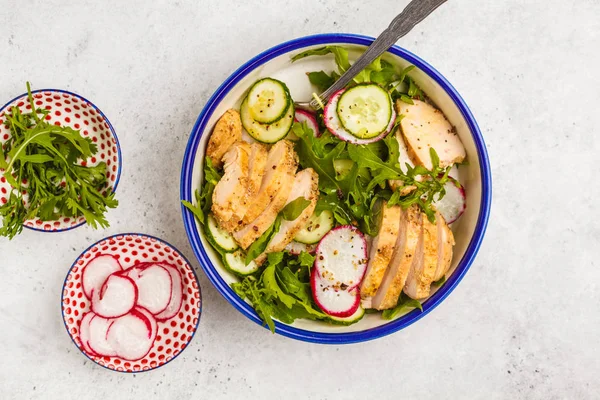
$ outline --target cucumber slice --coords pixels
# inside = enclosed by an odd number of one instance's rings
[[[345,325],[350,325],[355,323],[359,321],[364,317],[365,313],[365,309],[361,306],[359,305],[358,309],[351,315],[347,317],[339,317],[331,316],[329,317],[332,323],[336,324]]]
[[[375,84],[358,85],[347,90],[340,96],[337,106],[337,113],[342,124],[345,129],[354,136],[361,139],[367,139],[375,137],[386,131],[388,127],[393,114],[391,98],[387,91]]]
[[[328,210],[323,210],[320,215],[312,214],[306,226],[295,235],[294,240],[306,244],[313,244],[318,243],[323,236],[333,228],[334,224],[334,220],[332,212]]]
[[[252,274],[258,270],[260,266],[252,260],[247,266],[245,263],[245,255],[240,249],[232,253],[226,253],[223,258],[223,260],[227,268],[236,273],[243,276]]]
[[[291,98],[287,86],[282,82],[278,80],[270,78],[265,78],[258,81],[252,86],[247,95],[249,111],[253,119],[257,122],[265,124],[270,124],[275,122],[284,117],[291,103]]]
[[[293,105],[290,105],[283,118],[272,124],[262,124],[254,120],[249,110],[247,98],[242,103],[240,109],[240,114],[243,127],[252,137],[258,141],[265,143],[274,143],[285,137],[291,129],[294,121],[294,109]]]
[[[215,245],[221,250],[225,252],[230,252],[235,251],[239,247],[232,235],[231,235],[226,231],[220,228],[212,214],[209,214],[207,220],[207,226],[206,233],[210,238]]]

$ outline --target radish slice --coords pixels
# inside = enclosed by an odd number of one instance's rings
[[[435,197],[433,203],[436,208],[444,218],[447,223],[450,224],[456,221],[464,212],[466,208],[466,193],[463,187],[458,182],[455,178],[449,177],[449,181],[444,186],[446,193],[442,199],[438,200],[439,195]]]
[[[138,296],[138,291],[137,287],[132,279],[126,276],[122,276],[113,274],[106,281],[100,290],[92,289],[92,293],[91,310],[98,315],[105,318],[115,318],[127,314],[136,304]]]
[[[308,111],[300,109],[296,109],[295,112],[295,119],[294,117],[295,122],[306,122],[307,126],[312,130],[314,135],[317,137],[321,136],[320,129],[314,114]]]
[[[155,315],[164,311],[169,305],[171,297],[172,287],[172,282],[171,275],[167,269],[159,264],[149,263],[145,263],[133,267],[124,272],[125,275],[133,280],[138,289],[138,295],[137,304],[143,307]]]
[[[89,261],[89,262],[84,268],[82,274],[82,283],[84,292],[87,298],[91,299],[93,289],[98,292],[108,277],[115,272],[122,270],[120,263],[114,256],[108,255],[100,255]]]
[[[313,254],[315,250],[315,245],[309,245],[302,243],[294,241],[292,241],[283,249],[293,255],[298,255],[302,252],[307,252]]]
[[[117,355],[125,360],[134,361],[143,358],[150,350],[156,338],[156,329],[153,330],[153,324],[150,318],[136,307],[129,313],[114,320],[108,331],[106,339]]]
[[[363,234],[355,227],[351,225],[345,225],[334,228],[323,237],[317,246],[316,253],[315,269],[321,278],[329,283],[329,285],[338,286],[344,285],[350,288],[353,288],[360,284],[365,274],[368,260],[367,253],[367,244]]]
[[[171,297],[169,303],[164,311],[156,315],[156,319],[160,321],[164,321],[173,317],[178,313],[182,303],[183,288],[181,275],[176,266],[165,263],[161,263],[161,266],[166,269],[169,273],[171,278],[172,285],[171,290]]]
[[[87,312],[83,317],[80,323],[79,332],[80,332],[79,337],[84,351],[90,355],[96,355],[89,345],[90,335],[90,321],[94,318],[95,314],[92,312]]]
[[[360,295],[358,287],[352,288],[347,288],[344,290],[339,286],[331,285],[329,281],[321,278],[314,268],[311,274],[311,287],[314,300],[321,310],[329,315],[337,317],[348,317],[355,313],[360,304]]]
[[[369,139],[361,139],[354,136],[344,128],[337,113],[337,105],[340,97],[346,89],[341,89],[332,95],[324,109],[324,122],[328,130],[334,135],[340,139],[355,144],[366,144],[375,142],[384,138],[390,131],[395,124],[396,116],[393,106],[390,121],[386,130],[377,136]]]
[[[117,355],[115,350],[107,340],[108,332],[115,320],[111,319],[107,319],[97,315],[94,315],[89,324],[90,335],[89,342],[89,346],[95,354],[103,356],[113,356]]]
[[[137,306],[139,307],[136,307],[136,311],[138,311],[142,314],[150,321],[151,335],[152,336],[156,336],[156,335],[158,331],[158,326],[157,321],[154,315],[147,310],[142,307]]]

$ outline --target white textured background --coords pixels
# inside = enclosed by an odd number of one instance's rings
[[[156,371],[135,375],[118,374],[98,367],[79,353],[64,330],[59,305],[61,286],[70,264],[91,243],[113,233],[136,231],[156,235],[174,244],[200,269],[186,240],[178,203],[180,165],[190,129],[209,96],[234,69],[259,52],[288,39],[320,32],[351,32],[376,36],[407,1],[355,1],[255,1],[82,1],[78,2],[1,0],[0,5],[0,104],[24,92],[26,79],[37,88],[63,88],[85,95],[105,112],[117,130],[123,149],[124,167],[118,192],[119,208],[108,213],[112,228],[102,232],[84,228],[57,235],[27,232],[11,242],[0,238],[0,399],[133,399],[137,398],[192,399],[597,399],[600,392],[600,235],[598,203],[600,188],[596,169],[600,142],[600,0],[515,0],[503,1],[451,0],[399,43],[431,63],[454,84],[474,111],[487,143],[492,166],[494,194],[490,224],[479,254],[469,273],[450,297],[430,315],[404,331],[373,342],[339,347],[307,344],[272,335],[233,310],[199,271],[203,291],[204,311],[197,335],[179,359]]]

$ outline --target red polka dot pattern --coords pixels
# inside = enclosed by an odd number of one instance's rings
[[[143,235],[128,234],[110,237],[102,240],[80,255],[71,268],[68,274],[63,288],[62,303],[63,318],[68,332],[72,339],[82,352],[98,364],[116,371],[127,372],[147,371],[161,366],[170,361],[184,350],[196,330],[201,311],[201,294],[196,276],[192,268],[181,254],[167,243],[155,238]],[[123,249],[131,249],[141,254],[143,248],[154,248],[157,253],[162,252],[163,256],[156,255],[156,262],[166,262],[178,268],[182,278],[183,290],[183,298],[180,312],[171,319],[164,321],[157,321],[158,327],[156,340],[148,355],[138,361],[129,361],[116,357],[96,356],[88,353],[83,349],[79,336],[79,327],[83,317],[90,309],[90,301],[84,296],[81,281],[83,267],[98,254],[108,254],[117,257],[123,268],[128,269],[138,262],[146,262],[153,261],[140,255],[136,256],[123,257]]]
[[[36,107],[50,111],[46,118],[50,124],[70,127],[74,129],[81,129],[82,136],[91,138],[98,145],[98,151],[95,156],[87,160],[79,160],[80,165],[93,166],[104,160],[107,164],[108,185],[104,192],[112,190],[116,185],[120,171],[121,159],[118,151],[117,140],[107,121],[96,107],[80,96],[72,94],[53,91],[33,92]],[[58,221],[42,221],[37,218],[25,222],[24,226],[35,230],[52,231],[62,231],[85,223],[85,218],[81,217],[76,218],[60,217]],[[27,100],[28,95],[24,94],[0,110],[0,146],[10,138],[10,129],[5,124],[5,114],[13,107],[18,107],[23,113],[30,112],[31,108]],[[14,190],[3,178],[0,182],[0,205],[6,203],[8,196],[4,193]],[[24,195],[25,206],[28,204],[28,196]],[[0,167],[0,173],[5,172]],[[85,131],[81,128],[85,126]]]

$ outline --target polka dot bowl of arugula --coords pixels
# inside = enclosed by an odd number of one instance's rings
[[[0,109],[0,215],[2,219],[0,235],[11,239],[22,231],[22,227],[45,232],[61,232],[87,224],[95,228],[109,226],[105,214],[109,208],[115,208],[118,204],[114,194],[119,182],[122,161],[119,143],[116,133],[106,116],[92,103],[80,95],[63,90],[49,89],[31,91],[28,84],[28,92],[13,99]]]

